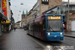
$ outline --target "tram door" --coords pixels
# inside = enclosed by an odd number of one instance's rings
[[[1,34],[1,22],[0,24],[0,36]]]

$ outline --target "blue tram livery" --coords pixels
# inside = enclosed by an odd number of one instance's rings
[[[27,26],[28,26],[28,31],[27,29],[28,34],[38,38],[42,40],[51,41],[59,41],[64,39],[64,34],[63,36],[64,31],[63,24],[63,16],[59,14],[46,14],[44,15],[43,15],[34,19],[34,20],[29,22]]]

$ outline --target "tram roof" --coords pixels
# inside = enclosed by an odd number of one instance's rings
[[[40,21],[44,20],[45,16],[45,14],[36,18],[35,19],[34,21],[36,22],[40,22]]]

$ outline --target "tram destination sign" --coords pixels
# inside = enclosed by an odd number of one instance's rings
[[[61,16],[48,16],[48,19],[61,19]]]

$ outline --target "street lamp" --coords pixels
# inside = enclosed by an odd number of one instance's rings
[[[24,5],[22,2],[21,5]]]
[[[68,1],[68,33],[69,31],[69,0]]]

